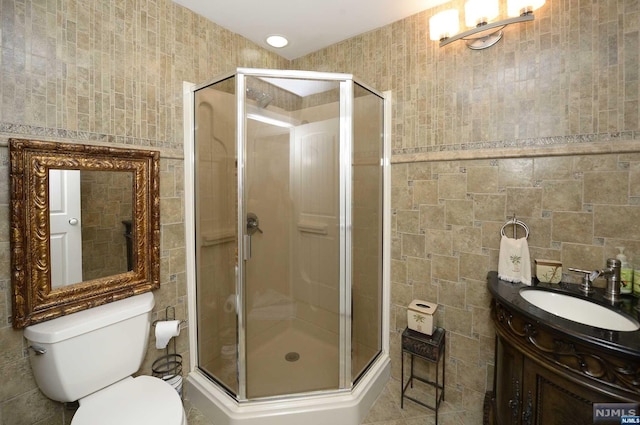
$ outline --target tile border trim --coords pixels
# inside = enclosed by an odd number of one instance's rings
[[[413,148],[400,148],[392,150],[392,163],[426,162],[432,161],[513,158],[576,155],[626,153],[640,152],[640,132],[636,131],[628,132],[562,136],[508,140],[506,141],[476,142],[453,145],[447,145]]]

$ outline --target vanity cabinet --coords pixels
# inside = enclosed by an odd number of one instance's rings
[[[631,355],[612,352],[605,347],[575,338],[513,309],[507,304],[494,299],[492,303],[492,316],[497,333],[493,400],[489,416],[495,425],[544,425],[593,424],[593,403],[618,402],[640,402],[639,370],[638,359]]]
[[[494,417],[497,419],[495,423],[506,424],[514,424],[519,423],[519,419],[521,415],[522,405],[523,355],[512,346],[507,343],[505,344],[499,336],[496,341],[496,365],[500,365],[496,369],[494,388],[495,404]]]
[[[549,370],[528,358],[502,338],[497,339],[496,350],[495,417],[495,424],[516,424],[529,425],[538,424],[542,425],[591,424],[593,415],[592,403],[621,401],[573,382]]]

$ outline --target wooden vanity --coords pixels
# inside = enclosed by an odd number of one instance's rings
[[[640,403],[640,331],[626,332],[610,331],[584,325],[552,315],[528,303],[518,293],[523,286],[499,280],[495,271],[488,274],[488,287],[492,295],[492,316],[496,331],[494,388],[488,418],[490,424],[553,425],[593,424],[594,415],[593,403],[620,402]],[[634,307],[638,300],[630,297],[624,305],[627,314],[637,318],[638,314]],[[577,293],[572,285],[554,285],[560,291]],[[595,301],[604,304],[604,300],[599,292],[590,297]],[[552,285],[539,284],[548,287]]]

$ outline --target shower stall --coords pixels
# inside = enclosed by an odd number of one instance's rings
[[[200,86],[185,84],[185,185],[191,366],[186,397],[217,424],[358,424],[387,381],[390,367],[388,348],[389,190],[388,96],[356,81],[350,74],[250,69],[242,68]]]

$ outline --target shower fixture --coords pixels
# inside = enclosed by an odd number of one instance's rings
[[[256,101],[257,105],[261,108],[266,108],[271,102],[273,98],[270,94],[257,90],[249,86],[246,90],[246,94],[247,98]]]

